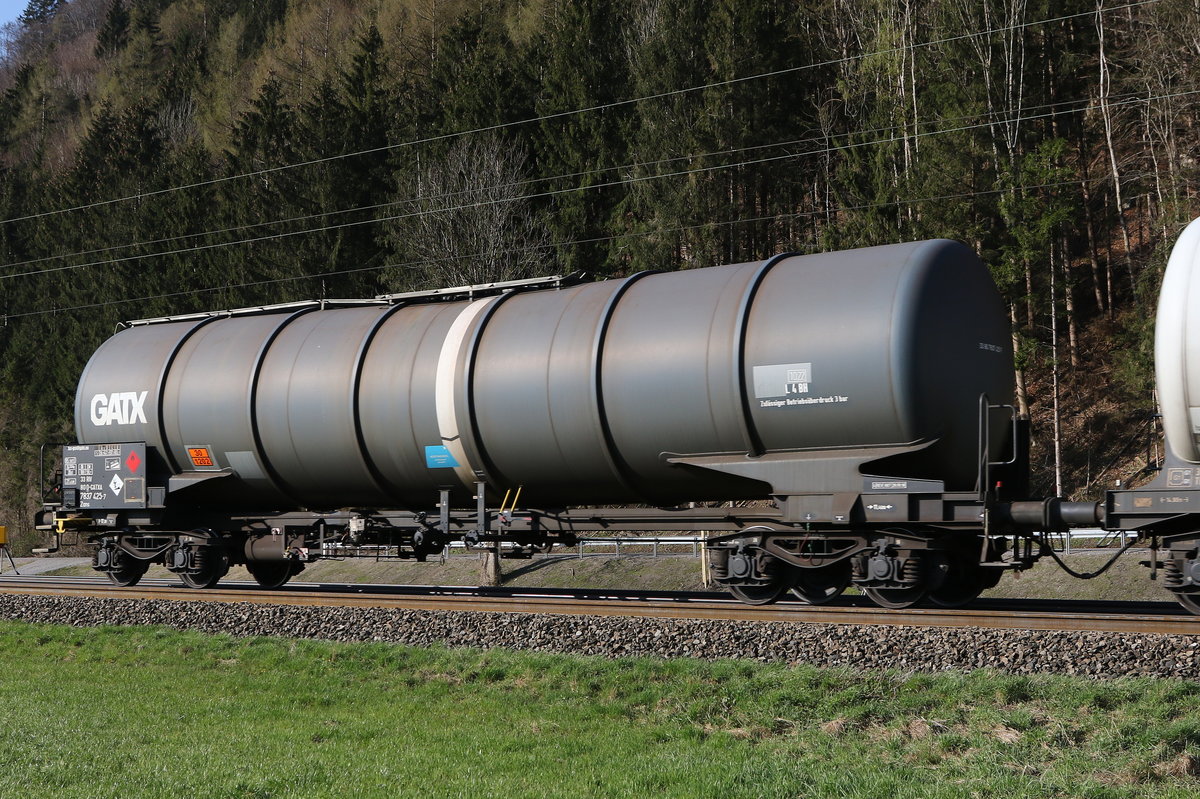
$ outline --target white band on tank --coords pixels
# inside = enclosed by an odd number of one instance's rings
[[[441,444],[446,447],[457,463],[454,469],[457,476],[465,487],[474,491],[477,478],[475,468],[469,461],[461,437],[464,425],[460,425],[457,415],[456,386],[461,358],[473,323],[496,298],[488,298],[475,301],[465,306],[447,331],[439,356],[435,384],[435,401]]]

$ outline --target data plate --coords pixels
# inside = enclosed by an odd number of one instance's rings
[[[76,508],[84,510],[142,509],[146,507],[146,444],[140,442],[130,443],[67,446],[63,448],[62,482],[64,497],[75,495],[77,500]]]

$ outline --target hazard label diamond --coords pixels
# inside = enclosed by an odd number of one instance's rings
[[[141,460],[135,449],[129,453],[124,463],[131,472],[136,472],[141,463]]]
[[[114,494],[119,496],[124,486],[124,482],[119,475],[114,474],[112,479],[109,484],[109,488]]]

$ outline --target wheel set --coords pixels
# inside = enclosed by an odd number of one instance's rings
[[[797,566],[765,553],[765,545],[736,542],[736,551],[714,549],[712,561],[715,577],[741,602],[752,605],[764,605],[779,601],[790,594],[808,604],[819,605],[831,602],[853,586],[877,606],[888,609],[904,609],[923,604],[944,608],[957,608],[968,604],[999,581],[1003,569],[981,565],[980,561],[981,539],[973,537],[960,542],[952,540],[939,549],[930,548],[899,551],[895,545],[881,545],[874,551],[866,551],[821,564],[816,556],[817,566]],[[1180,595],[1182,599],[1200,600],[1199,594]]]
[[[177,538],[137,539],[135,531],[129,530],[101,540],[93,558],[93,568],[105,575],[116,586],[130,587],[138,584],[154,563],[164,566],[187,587],[200,590],[215,587],[228,573],[234,562],[227,541],[207,530],[196,530]],[[268,589],[280,588],[304,569],[304,564],[295,558],[254,558],[245,556],[240,558],[252,578],[262,587]]]

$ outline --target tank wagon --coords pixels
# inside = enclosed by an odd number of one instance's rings
[[[194,588],[212,587],[233,564],[244,564],[260,584],[276,588],[317,558],[365,554],[424,559],[456,540],[532,553],[595,531],[703,531],[713,578],[746,603],[770,603],[789,593],[819,604],[854,584],[882,607],[905,607],[924,600],[948,607],[968,602],[1010,569],[1026,569],[1045,553],[1043,534],[1073,524],[1119,525],[1167,543],[1166,585],[1195,611],[1200,581],[1195,527],[1182,504],[1200,461],[1200,363],[1185,325],[1200,232],[1194,225],[1182,237],[1171,262],[1160,318],[1172,318],[1173,344],[1159,338],[1159,382],[1174,392],[1163,413],[1173,461],[1155,488],[1111,493],[1103,504],[1028,498],[1027,430],[1011,405],[1013,366],[1008,315],[986,268],[969,248],[953,241],[934,240],[667,273],[649,271],[593,284],[574,275],[342,301],[307,302],[128,322],[95,352],[80,378],[75,407],[78,444],[63,446],[59,492],[38,517],[40,528],[79,532],[97,545],[94,566],[119,585],[136,584],[151,563],[161,563]]]

